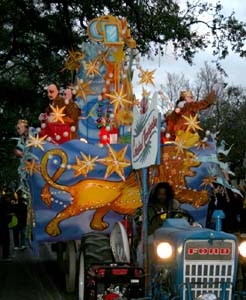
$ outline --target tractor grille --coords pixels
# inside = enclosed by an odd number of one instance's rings
[[[217,298],[221,298],[223,285],[225,290],[226,299],[231,299],[232,295],[232,284],[234,276],[235,241],[231,240],[189,240],[185,242],[184,251],[184,263],[183,267],[184,273],[183,282],[185,283],[183,291],[183,299],[187,299],[189,291],[192,298],[193,299],[204,293],[211,293],[215,294]]]

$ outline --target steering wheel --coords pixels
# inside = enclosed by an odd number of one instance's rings
[[[194,221],[194,219],[192,216],[188,211],[181,209],[174,209],[169,211],[165,210],[161,212],[156,212],[156,213],[150,220],[150,225],[152,225],[154,223],[159,222],[159,223],[164,221],[165,219],[170,218],[181,218],[186,219],[191,225]]]

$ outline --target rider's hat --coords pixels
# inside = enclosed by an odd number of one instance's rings
[[[188,91],[181,91],[180,96],[180,98],[191,97],[193,97],[193,95],[191,91],[187,90]]]

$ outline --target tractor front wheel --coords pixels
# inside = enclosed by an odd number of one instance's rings
[[[79,300],[92,300],[97,299],[97,295],[95,295],[94,291],[88,286],[87,277],[87,272],[90,267],[94,265],[102,265],[109,264],[113,262],[113,258],[112,251],[110,245],[110,241],[108,236],[104,234],[96,233],[90,233],[85,235],[84,235],[81,241],[81,245],[79,259],[78,286]]]

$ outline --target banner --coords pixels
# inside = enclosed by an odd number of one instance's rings
[[[143,114],[142,115],[134,105],[133,112],[134,116],[132,128],[132,138],[131,142],[132,154],[132,165],[133,169],[141,169],[156,164],[160,140],[159,121],[159,113],[157,107],[157,93],[155,93],[153,97],[149,107],[146,113]]]

